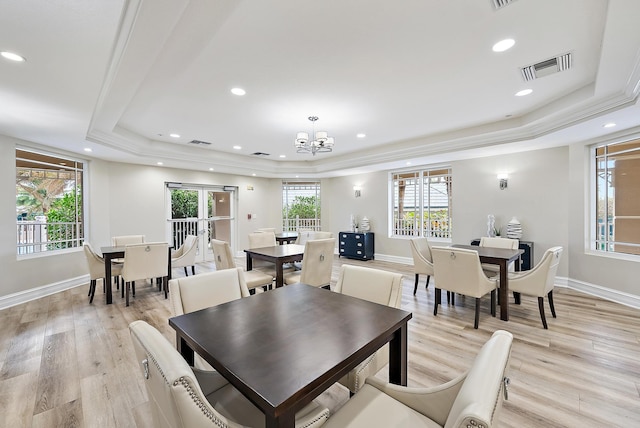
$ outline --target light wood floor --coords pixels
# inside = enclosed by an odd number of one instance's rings
[[[558,318],[554,320],[548,313],[549,331],[542,328],[535,299],[524,296],[522,306],[511,305],[511,321],[504,322],[490,316],[487,297],[482,310],[479,330],[473,330],[473,299],[456,298],[456,306],[441,305],[438,316],[433,316],[433,287],[426,288],[422,279],[417,295],[413,296],[413,275],[410,266],[376,261],[364,262],[336,259],[334,267],[334,284],[341,264],[360,264],[404,273],[402,308],[413,313],[409,331],[409,386],[431,386],[447,381],[466,370],[480,347],[496,329],[506,329],[514,334],[510,376],[511,382],[509,397],[499,417],[500,425],[508,427],[640,427],[640,311],[565,289],[555,289],[555,301]],[[106,306],[99,286],[93,305],[88,304],[87,285],[4,310],[0,312],[0,427],[152,427],[150,413],[139,367],[136,363],[128,330],[130,321],[143,319],[160,329],[169,340],[174,341],[174,335],[166,320],[171,316],[169,302],[154,288],[138,285],[137,295],[127,309],[118,295],[114,299],[115,304]],[[347,390],[336,384],[320,398],[335,411],[348,397]],[[212,270],[210,263],[197,266],[198,272]],[[377,375],[383,378],[387,375],[383,370]]]

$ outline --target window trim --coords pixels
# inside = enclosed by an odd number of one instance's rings
[[[50,157],[58,158],[74,162],[82,163],[82,169],[81,173],[82,177],[82,235],[81,242],[89,241],[88,231],[90,230],[89,225],[90,221],[87,215],[89,211],[89,183],[90,179],[89,168],[89,160],[73,154],[65,153],[49,148],[42,148],[25,145],[16,145],[14,148],[14,176],[17,171],[18,151],[22,151]],[[16,241],[15,253],[17,261],[64,255],[83,251],[82,243],[75,247],[58,249],[19,254]]]
[[[636,140],[640,141],[640,134],[636,133],[613,139],[602,140],[586,146],[589,154],[585,157],[588,163],[588,168],[586,168],[587,177],[585,179],[585,194],[589,196],[586,201],[584,236],[585,240],[584,254],[598,257],[635,262],[640,262],[640,255],[611,251],[598,250],[597,245],[597,223],[598,219],[597,196],[597,157],[596,153],[598,148],[618,144],[630,142]]]
[[[400,239],[405,240],[420,237],[425,237],[425,229],[421,226],[418,234],[408,235],[401,235],[395,234],[394,222],[395,204],[395,183],[394,176],[402,174],[417,174],[416,178],[419,182],[418,190],[419,198],[420,212],[424,215],[424,204],[423,200],[424,194],[424,186],[425,172],[433,172],[441,170],[448,170],[448,176],[451,181],[451,187],[453,180],[453,167],[449,164],[435,164],[437,165],[424,166],[416,168],[407,168],[388,172],[388,237],[392,239]],[[453,221],[452,214],[452,195],[449,193],[448,212],[448,220],[449,226],[448,237],[426,236],[430,241],[448,243],[452,242],[452,225]]]

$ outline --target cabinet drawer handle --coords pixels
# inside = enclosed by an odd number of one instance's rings
[[[356,253],[360,255],[361,253],[362,255],[362,251],[357,251]]]
[[[344,241],[340,241],[340,245],[344,245],[346,243]]]
[[[360,242],[358,242],[357,245],[358,247],[362,247],[363,244]]]
[[[361,239],[361,235],[355,235],[355,239]]]

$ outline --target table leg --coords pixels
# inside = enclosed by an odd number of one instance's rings
[[[284,413],[277,417],[272,415],[265,415],[265,422],[266,420],[265,428],[295,428],[295,413],[289,411]]]
[[[509,321],[508,285],[507,260],[503,259],[499,263],[500,269],[500,286],[499,290],[500,312],[500,319],[504,321]]]
[[[276,264],[276,285],[275,283],[276,288],[281,287],[284,285],[283,272],[283,263],[282,261],[278,261],[274,264]]]
[[[105,265],[105,276],[104,280],[105,284],[106,304],[112,304],[112,273],[111,264],[112,258],[110,254],[104,254],[103,258]]]
[[[194,363],[194,352],[182,337],[179,333],[176,333],[176,346],[178,351],[183,357],[188,364],[193,367]]]
[[[389,382],[400,385],[405,386],[407,385],[407,377],[408,341],[407,334],[408,328],[406,322],[397,330],[395,332],[392,339],[389,343]]]
[[[246,270],[248,271],[252,270],[252,258],[250,254],[248,252],[246,255]]]

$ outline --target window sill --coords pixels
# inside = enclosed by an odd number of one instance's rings
[[[83,247],[75,247],[73,248],[66,249],[47,251],[39,252],[35,253],[23,254],[16,254],[16,260],[18,261],[34,259],[46,257],[50,257],[69,254],[83,251]]]
[[[591,249],[586,249],[585,252],[586,255],[594,256],[626,261],[635,262],[640,262],[640,255],[635,255],[622,253],[612,252],[599,251]]]

